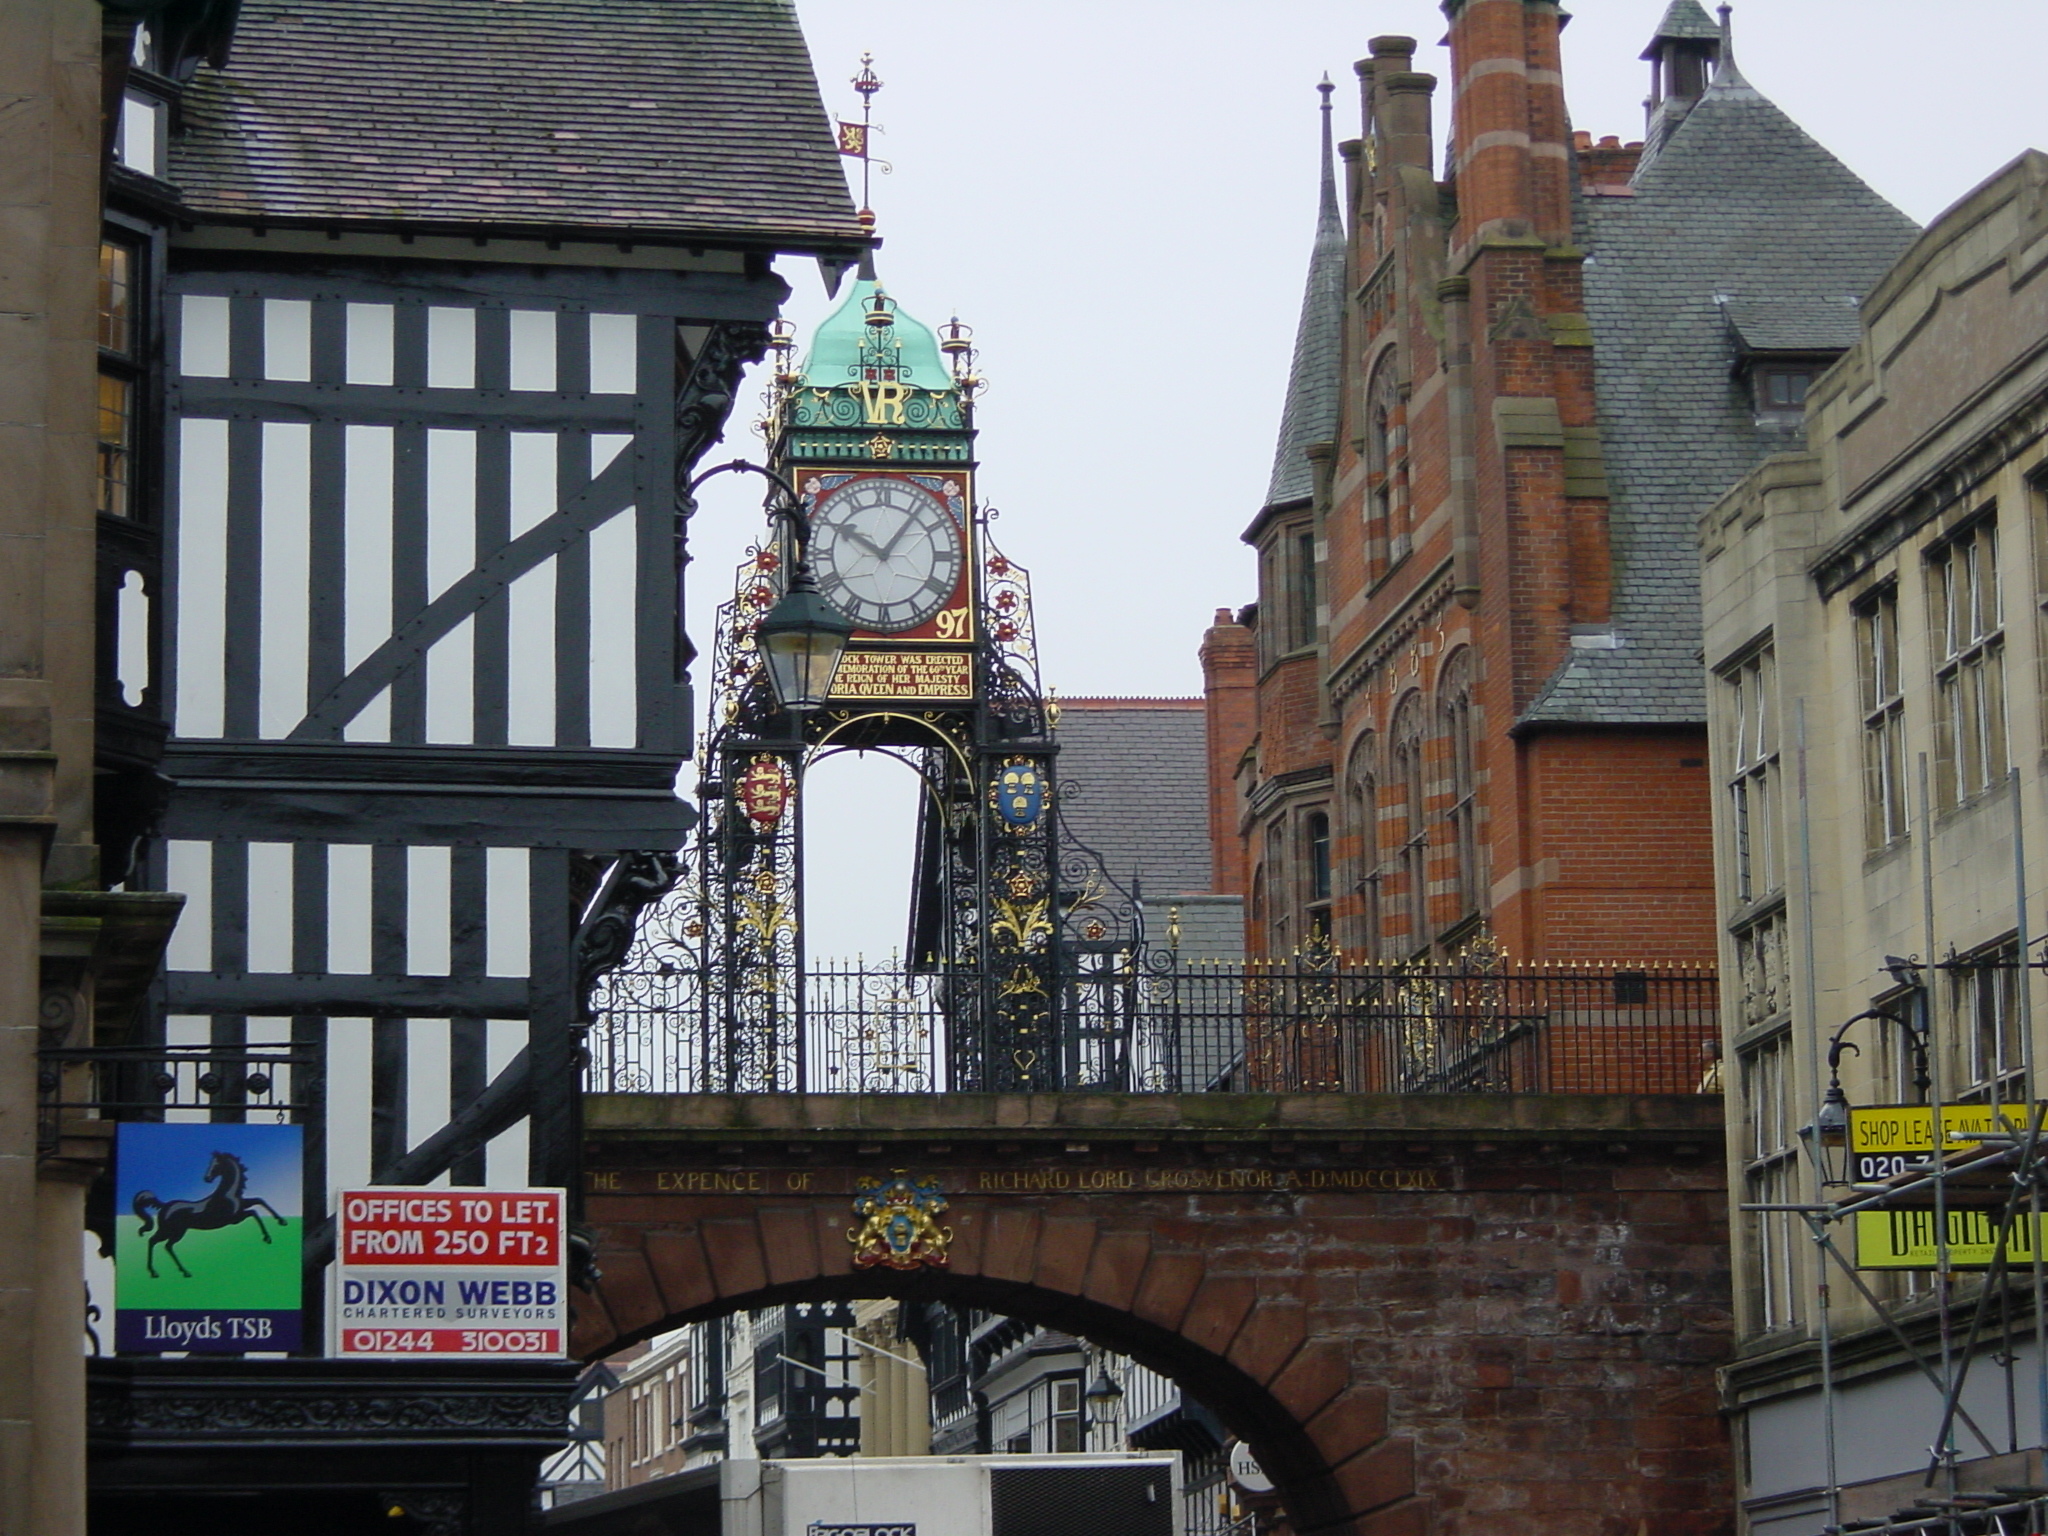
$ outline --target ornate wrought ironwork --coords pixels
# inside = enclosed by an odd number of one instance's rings
[[[728,1091],[932,1091],[943,1087],[1035,1090],[1128,1080],[1132,971],[1113,957],[1143,946],[1141,907],[1062,826],[1052,710],[1040,690],[1028,573],[992,546],[985,511],[977,521],[979,626],[976,699],[959,704],[830,707],[800,725],[773,709],[755,639],[761,618],[779,598],[789,556],[779,540],[764,540],[739,564],[733,599],[720,609],[713,649],[700,829],[672,889],[652,904],[623,963],[593,982],[590,1086],[615,1091],[684,1087]],[[802,775],[821,754],[852,748],[887,751],[911,764],[923,780],[919,906],[910,962],[901,972],[808,971],[801,917]],[[650,866],[634,890],[651,890],[661,871]]]
[[[237,1047],[160,1045],[136,1047],[47,1047],[38,1053],[39,1149],[47,1154],[59,1146],[66,1121],[87,1118],[119,1120],[156,1118],[169,1111],[208,1111],[213,1117],[274,1115],[282,1119],[309,1108],[308,1091],[317,1076],[318,1055],[287,1043],[253,1043]]]
[[[1014,976],[1008,972],[893,967],[813,969],[804,976],[801,1052],[811,1091],[891,1093],[1016,1088],[1141,1092],[1554,1093],[1684,1093],[1716,1090],[1703,1072],[1703,1048],[1717,1038],[1715,977],[1707,971],[1361,965],[1326,950],[1252,964],[1183,963],[1171,953],[1122,947],[1095,953],[1057,950],[1057,1006],[1011,1019],[1043,1026],[1056,1045],[1045,1071],[1028,1084],[984,1063],[974,1052],[976,1008]],[[678,1010],[638,1005],[645,993],[621,990],[606,1020],[593,1088],[603,1091],[717,1091]]]

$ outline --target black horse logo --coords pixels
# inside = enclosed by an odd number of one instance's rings
[[[266,1212],[282,1226],[283,1218],[264,1200],[243,1194],[248,1171],[240,1158],[230,1153],[216,1151],[206,1169],[205,1180],[219,1186],[198,1200],[161,1201],[150,1190],[137,1193],[132,1208],[141,1221],[140,1233],[149,1237],[144,1253],[149,1277],[158,1278],[154,1265],[154,1251],[161,1246],[183,1276],[192,1278],[175,1251],[175,1244],[191,1231],[217,1230],[254,1219],[266,1245],[273,1241],[257,1211]]]

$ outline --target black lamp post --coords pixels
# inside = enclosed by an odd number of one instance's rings
[[[794,558],[789,585],[756,629],[756,643],[764,659],[772,692],[779,707],[798,716],[822,707],[829,696],[832,683],[854,626],[825,599],[816,584],[808,562],[810,521],[801,499],[788,482],[774,472],[744,460],[735,460],[703,472],[691,481],[690,491],[714,475],[730,471],[747,471],[765,476],[780,495],[769,507],[769,514],[787,522],[792,536]]]
[[[1843,1052],[1860,1050],[1844,1038],[1850,1028],[1868,1018],[1889,1022],[1905,1031],[1915,1066],[1914,1084],[1924,1103],[1931,1081],[1925,1028],[1909,1018],[1884,1010],[1872,1008],[1843,1021],[1831,1038],[1826,1059],[1831,1079],[1814,1121],[1799,1132],[1815,1161],[1824,1185],[1837,1186],[1849,1184],[1849,1102],[1840,1082],[1839,1067]]]

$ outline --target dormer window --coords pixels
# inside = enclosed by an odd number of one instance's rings
[[[1754,372],[1757,410],[1759,414],[1776,415],[1795,415],[1803,413],[1806,398],[1818,371],[1812,364],[1759,366]]]

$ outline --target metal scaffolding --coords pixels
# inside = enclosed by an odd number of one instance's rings
[[[2048,1460],[2022,1458],[2023,1451],[2048,1452],[2048,1266],[2041,1241],[2048,1106],[2038,1093],[2029,971],[2048,972],[2048,938],[2030,938],[2019,773],[2008,773],[2012,817],[2015,941],[1989,954],[1959,955],[1952,946],[1940,962],[1886,957],[1894,982],[1910,983],[1908,1014],[1875,1007],[1838,1027],[1825,1055],[1830,1081],[1813,1122],[1801,1132],[1823,1196],[1819,1203],[1744,1203],[1744,1213],[1785,1213],[1803,1219],[1815,1253],[1814,1327],[1825,1442],[1826,1534],[1938,1533],[1942,1536],[2041,1536],[2048,1531]],[[1832,1275],[1846,1282],[1914,1369],[1937,1391],[1941,1405],[1916,1491],[1883,1515],[1846,1506],[1895,1492],[1900,1475],[1845,1485],[1840,1477],[1837,1408],[1842,1386],[1832,1314]],[[1847,1030],[1866,1018],[1903,1025],[1912,1041],[1930,1132],[1930,1155],[1882,1177],[1860,1180],[1838,1068]],[[1949,1099],[1944,1044],[1934,1025],[1932,972],[1955,978],[2013,971],[2019,1059],[2016,1074],[1994,1074],[1959,1098]],[[1861,1214],[1931,1212],[1932,1287],[1888,1302],[1877,1294],[1839,1240]],[[1920,759],[1922,908],[1927,956],[1938,953],[1926,760]],[[1982,1282],[1972,1289],[1960,1279],[1951,1217],[1984,1212],[1973,1227],[1991,1237]],[[1973,1366],[1991,1364],[2003,1375],[2004,1423],[1985,1426],[1963,1405]],[[2031,1338],[2034,1433],[2023,1445],[2020,1408],[2024,1371],[2017,1349]],[[2032,1479],[1984,1483],[1998,1457],[2033,1469]],[[1985,1112],[1989,1129],[1949,1130],[1948,1112],[1965,1108]],[[1817,1028],[1810,1035],[1816,1065],[1820,1059]]]

